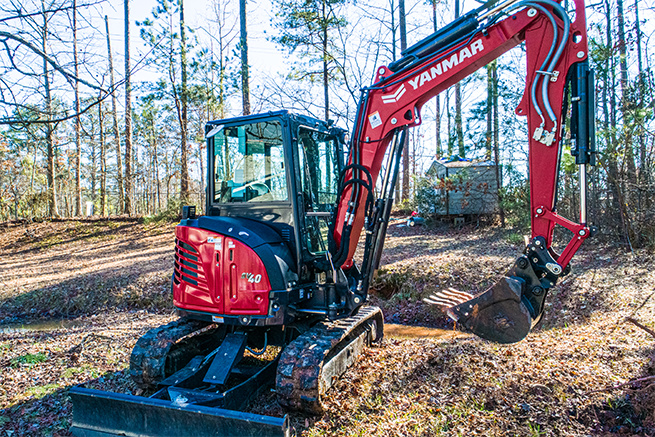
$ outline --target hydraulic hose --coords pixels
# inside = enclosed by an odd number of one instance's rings
[[[547,70],[549,72],[553,71],[563,52],[569,38],[570,20],[565,10],[561,6],[560,4],[550,0],[540,0],[541,3],[545,3],[551,6],[561,14],[564,25],[563,35],[558,49],[550,63]],[[542,97],[545,103],[548,114],[554,124],[553,128],[553,132],[555,132],[557,125],[557,120],[548,98],[548,86],[551,80],[544,80],[542,87]]]
[[[523,1],[515,4],[509,5],[508,9],[513,10],[523,7],[533,7],[543,12],[549,19],[553,28],[554,35],[553,44],[540,70],[542,75],[549,76],[551,75],[564,50],[568,39],[570,28],[570,20],[564,8],[559,4],[551,0],[534,0],[530,1]],[[548,116],[554,125],[552,131],[554,133],[557,127],[558,122],[549,100],[548,89],[550,82],[550,78],[544,78],[542,85],[542,98],[545,109]],[[550,6],[563,22],[564,27],[562,36],[556,51],[547,66],[545,65],[548,61],[550,57],[558,35],[557,25],[552,14],[543,7],[543,5]],[[538,79],[533,82],[531,90],[531,99],[535,108],[544,122],[543,113],[536,99],[536,91]],[[501,14],[490,19],[493,23]]]
[[[523,4],[527,6],[532,7],[539,10],[547,16],[553,28],[553,38],[550,49],[543,63],[539,69],[536,77],[532,84],[530,92],[532,102],[535,109],[542,120],[541,127],[545,127],[545,118],[536,97],[536,93],[538,82],[541,76],[539,72],[545,72],[549,61],[557,45],[558,31],[556,22],[552,14],[544,7],[538,4],[530,2],[523,2],[518,5]],[[550,80],[545,78],[544,80]]]

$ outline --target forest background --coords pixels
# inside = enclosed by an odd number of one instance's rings
[[[343,128],[351,128],[360,88],[369,84],[375,68],[399,58],[401,51],[476,6],[475,2],[420,0],[258,0],[156,1],[146,2],[79,0],[31,0],[4,2],[0,7],[0,221],[87,215],[91,203],[96,216],[177,214],[181,202],[203,206],[206,168],[204,125],[210,120],[285,108],[334,121]],[[629,247],[655,245],[654,199],[655,195],[652,55],[653,1],[602,0],[587,3],[592,68],[596,68],[598,165],[590,170],[590,215],[605,235]],[[420,190],[439,183],[423,175],[434,159],[453,156],[496,161],[500,168],[500,198],[503,213],[511,226],[528,224],[527,133],[525,119],[513,114],[525,84],[524,48],[519,46],[450,89],[424,107],[422,125],[411,131],[397,196],[399,206],[412,210]],[[577,171],[566,140],[563,146],[558,208],[561,215],[577,218]]]

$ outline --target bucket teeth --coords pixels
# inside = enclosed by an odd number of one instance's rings
[[[449,288],[422,300],[426,303],[439,306],[448,316],[464,328],[482,338],[499,343],[513,343],[522,340],[531,330],[533,321],[527,308],[521,299],[522,291],[522,282],[514,278],[505,277],[484,293],[475,297],[468,293]]]
[[[427,298],[423,299],[423,301],[429,304],[436,305],[441,307],[445,310],[461,304],[465,302],[474,298],[471,294],[454,289],[450,288],[442,291],[432,295]]]

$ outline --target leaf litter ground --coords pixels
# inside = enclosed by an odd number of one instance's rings
[[[520,251],[509,232],[497,229],[432,229],[392,226],[371,301],[383,308],[387,323],[442,328],[438,331],[394,325],[381,345],[367,350],[328,394],[323,416],[289,415],[297,436],[513,435],[546,436],[655,435],[655,392],[650,375],[655,375],[653,337],[624,319],[631,316],[651,329],[655,306],[651,252],[627,254],[615,247],[592,241],[576,256],[573,272],[552,291],[543,322],[524,342],[502,347],[458,332],[439,310],[422,304],[421,298],[449,286],[477,294],[495,283]],[[168,289],[172,257],[172,226],[147,226],[133,220],[114,221],[66,221],[15,225],[1,230],[0,247],[4,256],[0,264],[0,318],[4,323],[0,336],[0,436],[68,436],[72,412],[66,389],[76,384],[123,393],[135,393],[136,389],[126,374],[131,347],[149,328],[174,320]],[[249,410],[259,413],[282,416],[272,392],[255,399]],[[16,323],[32,321],[30,330],[16,329]],[[611,389],[636,378],[644,381]]]

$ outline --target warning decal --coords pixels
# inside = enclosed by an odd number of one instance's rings
[[[381,125],[382,125],[382,121],[378,111],[375,112],[369,115],[369,121],[372,129],[374,129]]]

